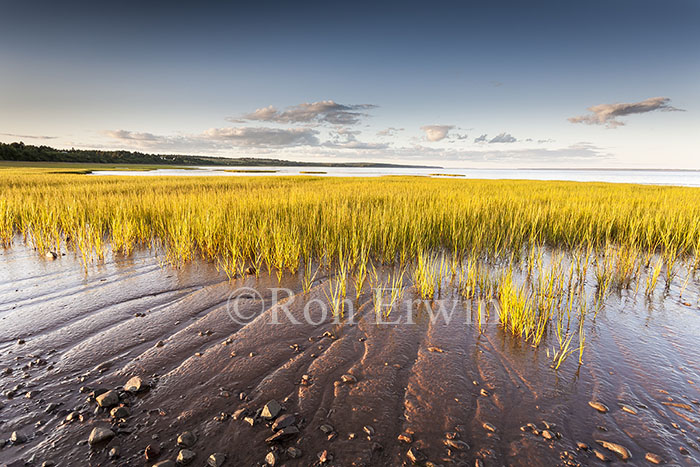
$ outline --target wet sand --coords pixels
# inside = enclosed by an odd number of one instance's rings
[[[178,268],[163,266],[148,252],[108,259],[85,272],[71,254],[51,261],[20,245],[0,252],[0,465],[52,462],[56,465],[152,465],[143,455],[148,444],[160,451],[157,461],[177,458],[177,435],[189,430],[196,435],[194,465],[205,465],[211,453],[223,453],[229,466],[263,465],[270,450],[278,454],[276,465],[319,465],[319,454],[326,450],[329,465],[412,465],[409,452],[423,465],[504,465],[599,465],[594,448],[615,463],[651,465],[644,457],[650,451],[672,465],[699,465],[700,334],[699,281],[691,278],[680,299],[680,284],[672,286],[667,299],[658,294],[650,301],[629,292],[613,294],[595,320],[586,327],[587,343],[582,367],[573,354],[558,371],[551,369],[545,343],[537,350],[507,335],[492,321],[481,336],[468,318],[474,312],[457,300],[457,317],[450,323],[435,321],[420,306],[410,311],[414,324],[377,325],[369,293],[360,296],[353,323],[335,323],[330,316],[320,325],[305,324],[304,305],[315,299],[327,303],[327,280],[320,276],[306,295],[297,277],[246,277],[231,281],[211,264],[196,261]],[[274,431],[258,416],[251,425],[232,414],[244,408],[251,417],[271,399],[280,402],[283,414],[293,414],[298,433],[278,443],[265,443]],[[129,415],[121,421],[111,419],[109,409],[98,409],[89,392],[115,388]],[[226,304],[231,293],[243,285],[256,288],[263,296],[238,296],[239,310],[254,317],[243,324],[233,322]],[[94,427],[110,428],[116,436],[93,447],[86,442]],[[132,376],[140,376],[151,388],[132,395],[122,388]],[[271,323],[283,304],[303,324]],[[632,459],[625,461],[595,440],[615,442],[628,449]],[[271,288],[287,287],[298,295],[276,303]],[[594,399],[610,409],[603,415],[588,404]],[[9,441],[14,431],[27,439],[20,443]],[[399,320],[410,312],[398,309],[390,318]],[[302,456],[292,459],[288,447],[297,447]],[[310,306],[312,318],[320,318],[319,306]],[[541,436],[547,421],[553,440]],[[343,375],[352,375],[356,381],[342,382]],[[586,443],[591,449],[577,449],[577,442]],[[538,435],[524,425],[535,423]],[[110,457],[110,449],[117,448],[119,457]],[[447,290],[444,295],[448,304],[454,299]],[[623,403],[637,414],[621,409]],[[408,288],[403,299],[412,298]]]

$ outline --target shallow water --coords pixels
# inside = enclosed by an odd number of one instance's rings
[[[445,289],[440,303],[456,311],[451,322],[434,319],[424,305],[394,310],[388,318],[402,323],[377,325],[369,294],[361,296],[351,323],[348,314],[338,322],[320,312],[327,300],[328,280],[320,276],[306,295],[296,277],[247,277],[230,281],[209,263],[193,262],[178,268],[163,265],[147,251],[90,266],[87,276],[71,253],[51,262],[25,246],[0,251],[0,370],[11,368],[11,374],[1,374],[0,439],[7,440],[16,429],[30,438],[22,445],[0,447],[0,462],[53,460],[58,465],[106,465],[111,446],[121,450],[115,465],[143,465],[146,445],[162,444],[161,460],[177,456],[176,436],[187,429],[198,433],[195,465],[202,465],[213,451],[227,453],[229,465],[260,465],[269,450],[264,440],[273,433],[261,422],[252,427],[229,416],[240,407],[256,410],[272,399],[282,402],[285,412],[295,414],[301,434],[281,446],[297,446],[304,454],[297,461],[281,455],[287,465],[312,465],[324,448],[335,457],[331,465],[408,465],[407,452],[412,445],[437,465],[473,465],[477,457],[487,465],[563,465],[562,451],[572,453],[568,464],[596,465],[594,454],[576,448],[576,441],[585,442],[618,463],[616,455],[598,446],[595,440],[608,440],[625,446],[633,454],[629,464],[640,465],[649,450],[673,465],[699,465],[700,306],[698,278],[690,278],[681,298],[681,285],[673,283],[665,299],[661,290],[650,301],[630,290],[612,294],[595,320],[589,321],[583,366],[572,356],[555,372],[546,351],[551,340],[536,350],[505,333],[492,320],[479,335],[470,307]],[[111,422],[106,411],[93,415],[94,406],[78,388],[119,388],[134,374],[154,382],[152,390],[137,396],[123,396],[131,415],[121,424]],[[106,445],[91,449],[84,442],[94,426],[112,427],[118,435]],[[542,420],[555,424],[562,437],[551,441],[519,428],[530,422],[543,429]],[[450,450],[445,443],[447,432],[453,432],[471,448]],[[611,408],[607,414],[598,413],[587,404],[594,398]],[[62,423],[73,409],[85,414],[84,422]],[[295,295],[291,298],[274,299],[275,288],[289,288]],[[331,441],[318,427],[329,423],[338,436]],[[396,439],[402,432],[413,433],[411,446]],[[340,376],[349,373],[358,379],[354,384],[339,383]],[[226,306],[233,292],[239,315]],[[303,312],[310,302],[307,313],[319,325],[308,324]],[[636,409],[636,416],[621,410],[621,403]],[[257,292],[234,293],[242,286],[252,287]],[[49,403],[60,403],[54,412],[44,412]],[[495,432],[484,430],[483,423],[493,424]],[[363,427],[372,426],[373,436],[365,434]],[[6,392],[21,384],[10,399]],[[303,375],[309,375],[309,385],[301,384]],[[403,298],[415,299],[410,288]],[[231,317],[249,316],[239,323]],[[47,363],[30,364],[40,357]]]
[[[276,176],[305,175],[339,177],[371,177],[393,175],[441,176],[451,175],[469,179],[512,179],[623,183],[687,186],[700,186],[700,171],[624,170],[578,169],[567,170],[549,169],[502,169],[408,168],[345,168],[323,167],[199,167],[195,169],[159,169],[151,171],[96,171],[93,175],[99,176],[112,175],[135,176]],[[305,174],[301,172],[323,172],[314,174]],[[229,172],[225,170],[240,170],[243,172]],[[268,172],[254,172],[263,170]]]

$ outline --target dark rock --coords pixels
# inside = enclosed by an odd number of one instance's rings
[[[297,436],[299,433],[299,429],[293,425],[282,429],[278,431],[274,434],[266,439],[266,443],[271,444],[283,441],[290,438]]]
[[[233,412],[232,417],[234,420],[238,420],[248,414],[248,409],[246,408],[240,408]]]
[[[408,458],[412,463],[417,465],[422,463],[427,459],[426,456],[415,447],[412,447],[408,450],[407,455]]]
[[[318,453],[318,458],[320,463],[323,464],[330,462],[333,460],[333,456],[326,449]]]
[[[276,466],[280,465],[280,458],[278,454],[274,451],[271,451],[266,454],[265,460],[266,464],[270,466]]]
[[[15,431],[11,434],[10,441],[11,443],[17,445],[25,443],[27,441],[27,437],[23,434],[21,432]]]
[[[268,421],[277,417],[281,411],[282,407],[277,401],[271,400],[264,406],[260,416]]]
[[[219,467],[223,466],[226,460],[226,455],[223,453],[212,453],[207,460],[207,466],[212,467]]]
[[[465,442],[457,440],[451,439],[445,439],[444,444],[448,447],[452,449],[459,450],[469,450],[470,446]]]
[[[485,430],[496,433],[495,432],[497,431],[496,427],[492,424],[487,422],[484,422],[482,425]]]
[[[186,431],[178,436],[177,441],[178,446],[186,448],[193,447],[197,440],[197,438],[191,431]]]
[[[114,407],[110,412],[110,416],[115,419],[121,419],[125,418],[129,416],[129,412],[127,408],[125,407]]]
[[[115,406],[119,403],[119,397],[117,392],[113,390],[110,390],[96,397],[95,399],[99,407],[103,407],[107,408]]]
[[[357,378],[354,375],[350,374],[345,374],[341,376],[341,381],[346,384],[353,384],[357,382]]]
[[[161,452],[160,446],[158,445],[149,444],[145,449],[145,450],[144,454],[147,461],[152,462],[154,461],[160,456]]]
[[[292,446],[287,449],[286,452],[289,457],[294,459],[298,458],[302,456],[302,451],[298,448]]]
[[[277,431],[286,427],[290,426],[294,424],[296,420],[294,415],[290,414],[285,414],[278,417],[275,421],[271,427],[273,431]]]
[[[177,464],[184,465],[190,464],[196,457],[196,453],[190,450],[186,449],[179,450],[176,460]]]

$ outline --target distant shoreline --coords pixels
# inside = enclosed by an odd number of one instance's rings
[[[134,164],[180,166],[216,166],[237,167],[244,166],[248,167],[269,166],[298,167],[335,167],[358,168],[413,168],[442,169],[442,166],[418,165],[368,162],[325,163],[321,162],[306,162],[277,159],[249,158],[231,158],[184,155],[174,155],[152,154],[118,150],[108,151],[98,150],[56,149],[51,147],[27,145],[21,142],[13,143],[0,143],[0,161],[15,162],[62,163],[103,164]]]

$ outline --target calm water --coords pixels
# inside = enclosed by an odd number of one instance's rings
[[[462,178],[481,179],[517,179],[540,180],[558,180],[588,182],[630,183],[687,186],[700,187],[700,171],[622,170],[588,170],[584,169],[568,170],[518,169],[461,169],[447,168],[443,169],[427,168],[341,168],[319,167],[273,167],[239,167],[233,168],[211,167],[199,167],[192,169],[161,169],[150,171],[101,171],[93,173],[98,176],[111,175],[142,176],[278,176],[305,175],[347,177],[370,177],[396,175],[438,176],[442,174],[458,175]],[[240,172],[231,172],[226,170],[237,170]],[[312,174],[303,172],[322,172]]]

